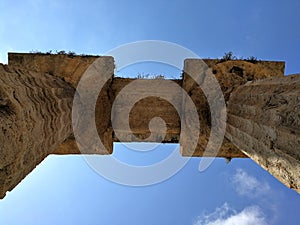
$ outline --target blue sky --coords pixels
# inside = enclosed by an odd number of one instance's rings
[[[236,1],[232,0],[224,1],[211,0],[199,1],[176,0],[172,1],[105,1],[85,0],[64,1],[54,0],[50,1],[34,0],[14,1],[0,0],[0,62],[7,62],[7,51],[20,52],[58,50],[74,51],[80,53],[101,55],[113,48],[129,42],[149,39],[173,42],[188,48],[200,56],[213,58],[223,56],[224,52],[233,51],[236,56],[253,56],[266,60],[286,60],[286,74],[299,73],[300,39],[300,2],[295,0],[279,1]],[[81,156],[50,156],[0,202],[0,224],[10,225],[59,224],[131,224],[173,224],[207,225],[252,224],[284,224],[295,225],[300,223],[300,195],[287,188],[249,159],[234,159],[227,165],[223,159],[216,159],[206,171],[199,173],[198,168],[200,158],[192,158],[185,167],[167,181],[147,187],[131,187],[119,185],[106,180],[92,170]],[[129,163],[150,163],[167,155],[174,150],[174,145],[164,145],[151,152],[133,152],[120,145],[115,145],[114,156]],[[170,77],[178,77],[180,72],[160,65],[146,64],[119,71],[128,76],[134,73],[151,73],[156,74],[165,73]]]

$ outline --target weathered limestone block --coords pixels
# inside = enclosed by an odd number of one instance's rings
[[[284,76],[285,62],[279,61],[257,61],[235,60],[223,61],[211,59],[204,59],[203,61],[206,63],[218,80],[219,83],[223,92],[226,103],[229,99],[230,93],[237,87],[244,84],[249,81],[257,80],[266,78],[271,77],[280,77]]]
[[[32,53],[8,53],[8,63],[10,66],[17,67],[31,71],[36,71],[42,74],[48,73],[48,74],[60,77],[67,82],[71,84],[76,88],[79,81],[86,70],[99,56],[80,56],[61,54],[46,54],[40,53],[42,54]]]
[[[172,80],[173,84],[166,88],[160,85],[169,81],[157,80],[145,80],[114,78],[114,59],[110,57],[9,53],[9,66],[0,65],[0,199],[4,196],[6,191],[11,189],[16,185],[49,154],[110,154],[113,149],[113,141],[147,141],[176,143],[180,141],[182,154],[186,156],[213,156],[230,158],[239,157],[251,157],[285,184],[299,192],[299,110],[299,76],[292,76],[288,78],[282,78],[284,70],[284,62],[246,61],[237,60],[231,61],[203,60],[208,66],[199,66],[200,59],[186,59],[182,80]],[[207,99],[216,102],[221,101],[223,94],[226,105],[230,98],[226,138],[219,152],[215,155],[214,148],[204,155],[212,129],[210,124],[217,123],[216,135],[222,128],[226,128],[226,118],[220,122],[217,117],[212,116],[219,108],[210,109]],[[84,138],[76,142],[74,136],[76,132],[72,131],[71,113],[74,95],[77,102],[84,110],[74,111],[77,123],[73,124]],[[191,116],[191,108],[187,104],[187,99],[179,89],[186,91],[196,109],[199,118]],[[219,94],[212,85],[211,81],[204,79],[209,74],[215,76],[221,89]],[[100,76],[88,76],[85,83],[78,83],[87,69]],[[191,125],[200,122],[200,135],[197,131],[196,140]],[[275,76],[277,79],[269,79],[245,84],[250,81],[262,79]],[[143,85],[129,88],[132,82],[138,82]],[[144,97],[133,104],[128,103],[137,97]],[[99,136],[104,146],[99,148],[97,142]],[[97,137],[92,136],[94,121]],[[197,75],[196,82],[191,77],[192,73]],[[199,83],[204,85],[204,90],[199,87]],[[182,132],[183,127],[187,127],[187,132]],[[209,96],[205,96],[203,92],[210,92]],[[95,107],[88,103],[97,102]],[[82,147],[85,151],[79,151],[78,146]],[[195,143],[195,149],[188,147]],[[104,84],[101,88],[97,84]],[[112,111],[113,105],[117,107]],[[93,64],[98,59],[98,64]],[[116,127],[111,123],[117,123]]]
[[[140,101],[134,105],[130,112],[129,124],[131,130],[117,130],[120,137],[118,138],[111,125],[110,118],[120,123],[128,122],[119,114],[122,110],[111,115],[110,108],[119,92],[135,79],[128,79],[114,78],[108,82],[100,93],[96,110],[96,120],[99,135],[111,154],[112,148],[112,141],[109,141],[112,135],[113,141],[140,141],[140,140],[178,143],[180,138],[181,122],[178,114],[173,106],[165,100],[155,97],[149,97]],[[75,87],[77,87],[78,82],[85,71],[97,58],[96,56],[78,56],[37,54],[9,53],[9,65],[52,74],[62,78]],[[229,95],[236,87],[254,79],[260,79],[272,76],[283,76],[284,66],[284,62],[269,62],[263,61],[249,62],[238,60],[221,62],[220,60],[205,59],[204,61],[209,67],[218,80],[225,97],[225,101],[229,100]],[[202,156],[203,152],[207,145],[210,129],[211,118],[210,111],[205,97],[202,91],[188,75],[184,73],[183,80],[173,80],[186,90],[194,102],[199,113],[201,128],[201,133],[193,156]],[[167,126],[167,133],[162,141],[162,132],[150,137],[149,123],[153,117],[161,117],[165,122]],[[72,135],[54,151],[54,154],[79,154],[81,153],[77,147],[74,137]],[[218,156],[224,157],[247,157],[226,139],[225,139]],[[87,154],[108,154],[104,151],[96,151],[92,150],[84,152]],[[170,95],[174,96],[175,101],[182,101],[182,96],[177,96],[178,94],[169,91]],[[182,155],[191,155],[191,151],[187,148],[183,148]],[[154,83],[153,92],[158,91]],[[197,62],[197,60],[187,60],[187,62]],[[152,80],[148,80],[149,86],[153,83]],[[186,142],[189,142],[188,137],[185,137]],[[122,102],[126,103],[126,99]]]
[[[206,97],[198,84],[203,84],[211,94],[216,94],[216,90],[208,83],[204,84],[204,77],[209,75],[209,73],[215,76],[220,86],[226,103],[229,99],[229,94],[239,86],[244,84],[249,81],[278,76],[283,76],[285,63],[283,62],[271,62],[265,61],[249,62],[242,60],[232,60],[223,62],[219,60],[207,59],[202,60],[196,59],[186,59],[184,65],[183,82],[182,86],[193,100],[197,109],[199,116],[201,132],[199,136],[199,140],[195,151],[191,152],[188,148],[182,147],[182,154],[188,156],[202,156],[207,146],[209,137],[211,130],[211,119],[211,112]],[[218,153],[217,157],[248,157],[225,138],[222,146]],[[206,151],[207,156],[214,156],[213,150],[211,153]],[[190,77],[193,75],[199,79],[197,82]],[[189,142],[188,136],[185,138],[187,143]],[[185,121],[189,124],[194,123],[191,121]]]
[[[180,81],[176,80],[163,80],[157,79],[153,80],[141,79],[115,78],[112,84],[112,88],[114,95],[113,99],[114,105],[112,116],[113,128],[115,132],[114,141],[131,142],[136,141],[159,142],[163,142],[178,143],[180,132],[180,119],[175,106],[181,106]],[[156,121],[160,124],[152,124],[151,120],[156,117],[158,117],[165,122],[166,130],[160,129],[163,121]]]
[[[113,57],[99,57],[87,70],[83,75],[77,87],[72,109],[73,117],[73,133],[76,138],[77,145],[79,146],[82,154],[111,154],[113,150],[113,131],[111,127],[111,113],[112,97],[111,84],[114,74],[114,61]]]
[[[111,85],[114,74],[114,61],[113,57],[105,56],[82,56],[62,54],[52,54],[20,53],[8,53],[8,64],[16,68],[21,68],[30,71],[36,71],[42,74],[46,73],[60,78],[64,80],[76,89],[78,83],[88,68],[97,60],[95,64],[101,67],[99,72],[97,71],[98,75],[102,72],[102,77],[98,76],[98,81],[107,74],[111,77],[105,84],[98,95],[98,89],[95,90],[92,88],[95,83],[94,76],[91,80],[86,80],[86,92],[93,91],[92,95],[98,96],[96,108],[95,113],[95,120],[99,136],[105,148],[96,150],[94,147],[88,148],[87,145],[89,144],[93,145],[94,141],[88,140],[83,144],[82,142],[81,150],[85,149],[84,154],[112,154],[113,142],[112,140],[113,132],[110,121],[111,115],[110,111],[113,97],[113,93],[111,91]],[[82,154],[78,148],[78,144],[75,140],[74,135],[70,135],[66,140],[53,151],[53,154]],[[81,113],[81,119],[83,120],[90,121],[86,111]],[[81,129],[88,131],[91,125],[86,124],[86,127],[81,127]],[[86,104],[90,99],[82,100],[82,104]],[[82,145],[86,146],[84,149]]]
[[[228,123],[226,137],[247,155],[264,168],[284,184],[300,193],[300,75],[293,75],[280,78],[271,78],[248,83],[237,88],[231,95],[228,107]]]
[[[6,192],[11,190],[30,172],[49,154],[72,133],[71,114],[74,89],[70,85],[59,78],[53,76],[14,68],[0,64],[0,163],[0,198],[4,197]]]

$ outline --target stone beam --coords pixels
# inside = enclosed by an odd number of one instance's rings
[[[161,83],[166,82],[166,80],[156,79],[153,80],[149,79],[114,78],[111,86],[113,94],[112,102],[114,102],[115,109],[112,113],[112,121],[114,125],[114,141],[119,142],[119,141],[126,142],[142,142],[140,141],[151,142],[179,143],[180,131],[180,119],[178,113],[172,104],[165,99],[156,96],[163,96],[171,100],[174,105],[181,105],[182,99],[179,91],[181,84],[181,80],[168,80],[176,85],[172,86],[170,85],[168,89],[160,88],[159,87]],[[150,120],[156,117],[160,117],[166,124],[166,131],[157,129],[152,124],[152,131],[150,131],[149,126]],[[148,96],[138,101],[132,106],[129,101],[133,101],[141,96]],[[127,112],[129,112],[129,123],[130,127],[126,126],[128,116]],[[117,97],[119,101],[115,101]],[[132,88],[128,87],[129,84]],[[175,88],[177,85],[178,89]]]
[[[231,95],[228,107],[228,123],[226,137],[248,156],[288,187],[300,193],[300,75],[293,75],[280,78],[271,78],[248,83],[237,88]]]

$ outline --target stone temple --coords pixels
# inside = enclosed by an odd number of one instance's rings
[[[112,154],[114,142],[124,141],[128,142],[147,141],[152,142],[179,143],[182,156],[207,157],[242,158],[249,157],[288,187],[300,193],[300,74],[284,76],[285,62],[248,60],[185,59],[182,78],[170,80],[187,93],[196,109],[198,119],[187,117],[180,118],[179,112],[186,109],[185,97],[175,88],[163,89],[157,88],[161,82],[159,79],[142,79],[145,88],[127,91],[125,95],[119,95],[123,89],[137,79],[114,77],[114,58],[109,56],[82,56],[59,54],[8,53],[8,65],[0,65],[0,198],[4,198],[7,191],[10,191],[50,154]],[[93,138],[77,142],[74,137],[72,122],[72,108],[77,86],[84,73],[96,59],[102,66],[97,68],[100,73],[110,77],[97,96],[95,111],[95,122],[98,135],[104,148],[95,148]],[[199,84],[204,83],[206,79],[195,81],[191,75],[209,72],[216,78],[221,88],[226,105],[227,117],[224,128],[225,136],[218,151],[206,151],[214,120],[212,111],[208,103],[209,96],[205,95]],[[154,117],[160,117],[165,123],[167,130],[150,132],[149,123]],[[182,132],[183,126],[187,127],[195,122],[199,123],[201,128],[195,137],[194,132]],[[124,103],[133,96],[138,94],[148,96],[130,107]],[[89,138],[89,123],[80,129]],[[164,98],[156,96],[165,96],[177,105],[177,109]],[[203,61],[208,67],[207,71],[201,71]],[[126,120],[123,115],[125,111],[130,113]],[[196,148],[190,149],[189,144],[193,142]],[[87,117],[83,112],[78,118]],[[92,78],[88,84],[93,85]]]

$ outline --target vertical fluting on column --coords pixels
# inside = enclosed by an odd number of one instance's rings
[[[293,75],[280,78],[272,78],[251,82],[239,87],[231,94],[228,106],[228,116],[226,137],[246,154],[280,181],[284,184],[300,193],[300,75]]]

